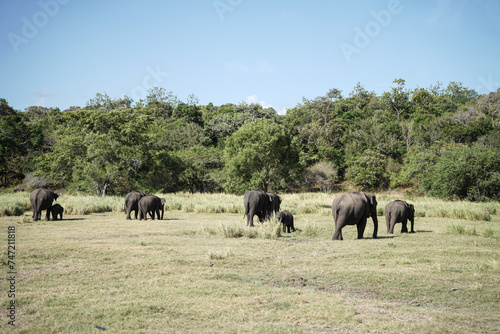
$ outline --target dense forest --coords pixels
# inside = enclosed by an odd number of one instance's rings
[[[184,102],[163,88],[153,87],[145,100],[134,101],[127,97],[114,99],[100,92],[83,107],[71,107],[66,110],[34,106],[22,111],[14,110],[5,99],[0,99],[0,186],[7,189],[22,185],[29,188],[46,186],[69,191],[99,194],[123,194],[135,189],[151,192],[225,192],[241,194],[250,189],[274,190],[278,192],[305,191],[334,191],[345,185],[367,191],[377,191],[402,188],[415,193],[444,198],[478,201],[500,199],[500,90],[482,96],[456,82],[450,82],[446,87],[441,83],[425,88],[407,89],[404,79],[395,79],[390,90],[379,96],[358,84],[347,96],[337,89],[332,89],[322,96],[310,100],[305,99],[281,116],[273,109],[254,104],[200,105],[196,97],[191,96]]]

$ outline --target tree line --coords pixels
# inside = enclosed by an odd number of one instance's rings
[[[286,191],[333,191],[342,183],[366,191],[405,188],[421,194],[451,199],[498,200],[500,195],[500,90],[482,96],[458,82],[450,82],[446,87],[440,82],[427,88],[407,88],[404,79],[395,79],[389,91],[380,95],[367,91],[359,82],[347,96],[337,89],[332,89],[324,95],[310,100],[305,98],[282,116],[273,109],[254,104],[201,105],[193,94],[184,102],[162,88],[152,87],[146,99],[135,102],[128,97],[114,99],[100,92],[83,107],[71,107],[66,110],[34,106],[22,111],[14,110],[5,99],[0,99],[0,183],[3,188],[23,183],[28,187],[48,186],[75,192],[106,194],[123,194],[135,189],[150,192],[225,192],[241,194],[251,189]]]

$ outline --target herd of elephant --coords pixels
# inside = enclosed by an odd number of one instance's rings
[[[335,224],[333,240],[343,240],[341,229],[347,225],[357,225],[358,238],[362,240],[368,217],[372,218],[374,225],[373,238],[377,238],[378,225],[377,212],[377,202],[375,194],[356,192],[339,194],[332,202],[332,212]],[[256,214],[260,222],[271,219],[273,214],[283,226],[283,232],[295,231],[293,214],[286,210],[280,211],[281,197],[272,192],[266,192],[259,190],[252,190],[244,194],[244,204],[246,220],[246,225],[250,227],[254,226],[253,219]],[[146,220],[148,213],[152,219],[163,219],[166,198],[162,198],[137,191],[132,191],[125,196],[126,219],[130,220],[132,211],[135,211],[135,219]],[[62,220],[64,209],[58,204],[52,204],[59,197],[61,193],[45,188],[41,188],[33,191],[30,195],[30,199],[34,221],[40,220],[42,210],[47,210],[45,220],[50,220],[50,213],[55,221],[59,215]],[[385,215],[388,234],[392,234],[396,223],[402,222],[401,233],[408,233],[407,221],[411,222],[411,233],[414,233],[414,206],[402,200],[396,200],[388,203],[385,208]]]
[[[342,232],[342,228],[348,225],[357,225],[358,239],[362,239],[368,218],[372,217],[374,227],[373,238],[377,238],[378,225],[377,212],[377,202],[375,194],[356,192],[350,192],[341,194],[335,198],[332,204],[332,212],[335,223],[335,230],[332,240],[343,240]],[[269,219],[274,211],[276,219],[283,224],[283,233],[286,227],[288,234],[291,228],[294,232],[293,215],[288,211],[280,211],[280,206],[282,201],[280,197],[274,193],[257,190],[253,190],[245,193],[244,198],[245,214],[247,218],[247,226],[254,226],[253,222],[253,218],[256,214],[260,222]],[[385,215],[388,234],[393,234],[395,224],[401,221],[402,225],[401,233],[408,233],[407,223],[409,219],[411,223],[411,233],[414,233],[414,206],[402,200],[396,200],[388,203],[385,208]]]

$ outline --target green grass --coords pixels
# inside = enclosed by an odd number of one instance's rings
[[[432,211],[462,209],[479,212],[490,208],[490,221],[465,217],[417,216],[415,220],[416,233],[385,235],[384,217],[379,216],[379,239],[371,239],[373,225],[370,219],[363,240],[356,240],[356,227],[350,226],[343,229],[344,241],[332,241],[333,217],[327,213],[334,194],[283,194],[282,208],[293,212],[297,233],[283,233],[275,220],[248,228],[243,217],[242,196],[222,195],[158,194],[168,199],[164,220],[127,221],[123,212],[123,198],[98,199],[62,195],[58,201],[63,207],[72,208],[62,221],[32,221],[30,212],[26,210],[22,216],[0,216],[2,278],[7,276],[7,227],[16,225],[16,305],[17,327],[7,327],[6,316],[8,302],[6,281],[0,285],[0,332],[27,333],[98,333],[97,325],[107,327],[109,332],[120,333],[305,333],[327,332],[358,333],[496,333],[500,325],[499,304],[500,219],[497,203],[440,202],[424,198],[411,198],[417,210]],[[394,199],[394,195],[379,195],[379,208]],[[315,209],[305,214],[307,206]],[[109,212],[99,212],[104,206]],[[0,204],[7,198],[1,195]]]

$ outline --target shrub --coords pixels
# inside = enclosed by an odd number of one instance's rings
[[[374,189],[383,185],[383,182],[386,175],[385,171],[386,159],[384,155],[375,151],[369,149],[364,152],[364,154],[351,161],[347,170],[347,179],[364,190]]]
[[[481,201],[490,198],[496,200],[500,199],[500,154],[499,150],[493,147],[488,147],[481,144],[477,144],[472,147],[460,147],[444,153],[437,163],[424,178],[424,187],[429,195],[449,199],[455,198],[466,199],[472,201]]]

